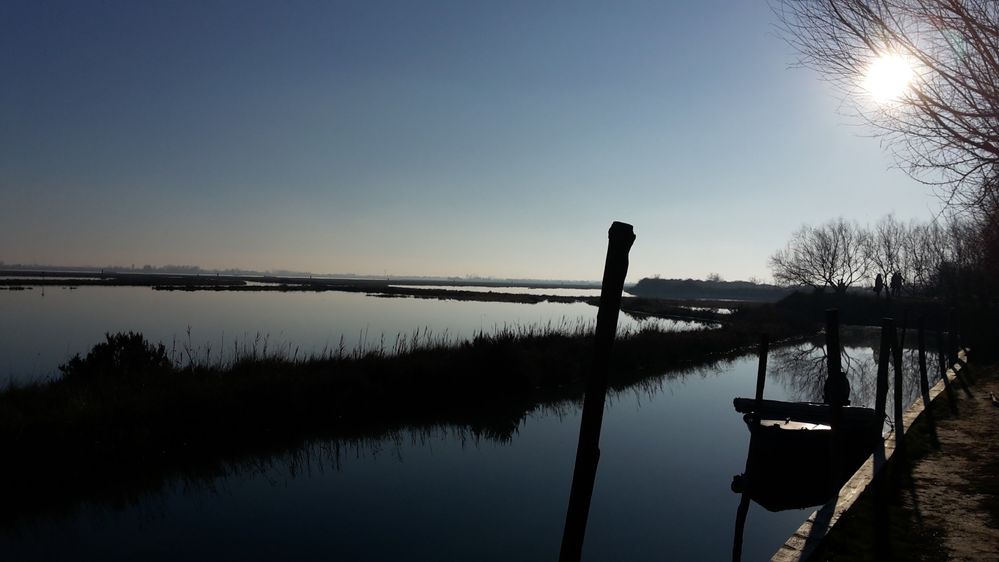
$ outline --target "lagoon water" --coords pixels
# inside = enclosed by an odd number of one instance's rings
[[[575,403],[531,411],[508,442],[478,437],[461,427],[407,428],[363,439],[319,441],[291,454],[235,461],[169,480],[162,485],[121,483],[129,501],[83,497],[69,500],[59,511],[14,518],[0,526],[0,559],[9,560],[327,560],[557,560],[579,427],[579,411]],[[729,488],[733,475],[743,472],[750,434],[731,404],[734,396],[752,396],[757,357],[746,356],[691,372],[654,378],[609,396],[601,439],[602,452],[584,547],[585,560],[722,560],[730,558],[738,497]],[[565,309],[517,305],[521,310],[481,303],[384,299],[336,293],[155,293],[146,289],[96,288],[65,292],[51,288],[45,293],[58,307],[10,299],[0,302],[42,312],[24,331],[42,334],[47,322],[63,340],[63,353],[84,349],[105,330],[139,329],[161,339],[182,335],[190,323],[192,334],[262,330],[303,345],[326,345],[309,331],[321,326],[330,335],[341,329],[334,311],[366,310],[370,333],[400,329],[396,321],[437,329],[435,318],[455,319],[448,330],[478,331],[480,314],[508,322],[557,322]],[[807,343],[772,350],[766,394],[771,399],[818,400],[823,378],[822,349]],[[810,513],[810,509],[770,513],[753,503],[746,527],[743,560],[767,559]],[[873,403],[874,348],[845,340],[855,406]],[[911,367],[906,378],[907,403],[915,396],[915,381]],[[20,346],[34,341],[23,334]],[[5,337],[17,334],[5,325]],[[456,314],[467,305],[474,311]]]
[[[343,292],[294,292],[156,291],[146,287],[103,287],[85,286],[75,289],[53,286],[21,291],[0,291],[0,380],[30,381],[57,375],[57,367],[78,352],[84,355],[95,344],[103,340],[105,332],[140,331],[152,342],[162,342],[173,355],[187,360],[187,347],[199,358],[231,354],[234,344],[284,351],[300,357],[337,349],[342,341],[347,352],[357,349],[391,348],[397,336],[427,330],[431,336],[466,339],[481,331],[488,333],[510,327],[576,326],[595,322],[597,308],[584,303],[544,303],[532,304],[379,297]],[[683,321],[654,321],[671,329],[687,329],[699,325]],[[641,321],[622,314],[618,323],[623,330],[638,328]]]
[[[88,504],[74,512],[21,524],[0,532],[0,554],[4,559],[199,560],[557,560],[579,425],[579,410],[569,405],[561,411],[536,411],[526,418],[509,443],[478,439],[456,428],[412,430],[361,442],[314,443],[304,453],[231,469],[230,474],[204,482],[177,482],[126,507]],[[604,423],[601,458],[585,546],[586,560],[721,560],[730,555],[738,496],[728,489],[733,475],[743,471],[749,432],[731,406],[731,397],[753,392],[756,359],[751,357],[611,395]],[[767,558],[809,513],[803,509],[773,514],[755,506],[749,515],[744,552],[746,561]],[[767,396],[784,396],[777,379]]]
[[[517,287],[493,286],[464,286],[447,285],[434,287],[437,289],[451,291],[489,292],[536,295],[546,295],[579,297],[599,297],[601,290],[596,288],[559,288]],[[391,285],[394,287],[420,289],[426,289],[426,286],[408,285]]]

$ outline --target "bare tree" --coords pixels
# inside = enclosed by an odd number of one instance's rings
[[[954,208],[970,209],[981,214],[999,208],[999,3],[992,0],[774,0],[788,41],[800,52],[802,65],[815,69],[844,92],[859,116],[875,127],[892,149],[900,165],[918,180],[940,186],[945,201]],[[890,103],[875,104],[862,94],[864,78],[875,62],[887,56],[902,57],[911,64],[912,76],[907,90]]]
[[[870,243],[867,247],[872,268],[874,273],[881,273],[886,284],[893,273],[898,272],[905,280],[911,280],[910,273],[907,269],[908,259],[903,247],[906,231],[905,225],[897,221],[894,215],[890,214],[883,217],[870,232]]]
[[[855,223],[838,218],[817,227],[803,226],[794,233],[785,248],[777,251],[770,259],[770,266],[777,283],[788,285],[805,285],[820,289],[828,286],[841,293],[867,276],[870,264],[869,251],[869,235]]]
[[[938,288],[940,268],[948,258],[948,242],[945,229],[936,222],[920,223],[913,221],[904,230],[902,242],[904,260],[906,264],[905,269],[908,273],[907,293],[914,294],[921,291],[926,292]]]

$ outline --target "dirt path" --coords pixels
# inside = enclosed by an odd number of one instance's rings
[[[903,495],[903,507],[911,511],[914,517],[922,517],[928,525],[941,531],[940,540],[948,560],[999,560],[999,408],[992,405],[989,392],[999,392],[999,367],[991,366],[980,370],[968,370],[968,378],[975,377],[974,384],[969,386],[970,395],[962,391],[960,385],[956,385],[957,413],[939,421],[936,430],[939,448],[928,452],[925,457],[917,460],[911,471],[912,483],[908,493]]]
[[[974,367],[973,358],[971,367],[962,371],[968,383],[966,392],[961,384],[952,384],[956,412],[952,411],[945,394],[934,401],[930,419],[925,413],[907,433],[909,468],[892,464],[883,481],[887,483],[886,504],[883,510],[874,509],[874,491],[870,488],[837,524],[810,560],[950,560],[999,561],[999,407],[993,407],[989,392],[999,393],[999,365]]]

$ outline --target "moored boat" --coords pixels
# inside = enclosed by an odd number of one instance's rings
[[[836,462],[831,459],[833,433],[831,425],[831,405],[818,403],[762,400],[757,412],[754,399],[736,398],[734,404],[737,411],[743,414],[751,433],[753,452],[747,463],[746,478],[737,480],[733,487],[737,492],[747,491],[752,499],[768,510],[775,511],[821,504],[865,461],[882,439],[883,417],[872,408],[842,407],[841,439]],[[759,426],[755,423],[759,415]]]

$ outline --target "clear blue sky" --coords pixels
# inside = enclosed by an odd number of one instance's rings
[[[4,1],[0,7],[0,259],[7,263],[192,265],[333,272],[600,279],[608,225],[614,220],[631,222],[638,233],[629,276],[702,277],[714,271],[729,279],[769,276],[766,260],[798,226],[841,216],[867,222],[893,211],[900,219],[929,218],[938,205],[927,189],[896,170],[875,140],[837,112],[841,101],[811,70],[789,69],[795,55],[777,35],[767,2],[679,2],[275,1]]]

